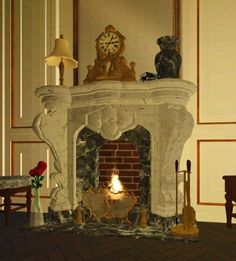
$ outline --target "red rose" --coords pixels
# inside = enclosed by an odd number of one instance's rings
[[[38,169],[34,168],[29,171],[29,175],[33,177],[36,176],[37,176],[37,170]]]
[[[37,167],[36,166],[37,170],[37,176],[41,176],[46,168],[47,168],[47,163],[43,161],[39,161]]]
[[[44,178],[44,176],[42,176],[43,173],[47,167],[47,164],[43,161],[39,161],[37,165],[38,166],[34,168],[29,171],[29,175],[33,177],[32,181],[31,179],[32,185],[31,183],[32,188],[39,189],[41,186],[42,188],[42,182]]]
[[[41,176],[43,174],[44,170],[45,169],[39,168],[37,168],[37,172],[36,170],[37,174],[37,176]]]
[[[43,161],[39,161],[37,167],[34,167],[36,168],[30,170],[29,173],[29,175],[33,177],[37,176],[41,176],[47,167],[47,164]]]
[[[38,169],[42,169],[44,171],[47,167],[47,166],[46,162],[42,161],[39,161],[37,167]]]

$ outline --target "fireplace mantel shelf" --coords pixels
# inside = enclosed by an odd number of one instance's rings
[[[156,105],[166,103],[176,104],[185,106],[188,102],[190,97],[195,93],[196,89],[195,85],[191,82],[178,79],[163,79],[144,82],[131,82],[109,81],[102,81],[96,82],[82,86],[74,86],[69,88],[64,86],[46,86],[40,87],[35,91],[36,96],[43,96],[45,101],[49,101],[53,102],[62,101],[70,103],[72,108],[79,107],[109,104],[118,104],[149,105]]]
[[[82,191],[80,186],[81,180],[76,179],[76,149],[75,142],[80,131],[85,127],[99,134],[107,140],[116,140],[125,132],[133,129],[138,125],[143,127],[150,133],[151,145],[150,149],[151,167],[150,179],[151,183],[151,212],[164,217],[175,215],[175,181],[174,162],[180,158],[185,142],[191,135],[194,123],[191,113],[187,111],[186,106],[190,98],[196,91],[196,87],[193,83],[179,79],[162,79],[148,82],[135,82],[101,81],[81,86],[74,86],[69,88],[64,86],[44,86],[36,89],[35,95],[41,98],[45,108],[35,117],[32,126],[38,137],[50,147],[54,160],[55,172],[51,173],[50,177],[58,186],[52,189],[50,207],[54,211],[59,211],[75,209],[81,199]]]

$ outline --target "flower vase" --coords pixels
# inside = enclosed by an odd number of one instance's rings
[[[33,227],[40,226],[44,225],[44,221],[43,212],[40,199],[40,189],[36,189],[38,188],[32,190],[35,192],[33,193],[34,195],[31,206],[30,222],[30,226],[35,226]]]

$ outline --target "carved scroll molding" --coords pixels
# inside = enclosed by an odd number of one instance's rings
[[[33,128],[38,137],[46,143],[49,147],[51,151],[54,158],[54,163],[55,171],[50,174],[50,179],[55,182],[56,186],[51,191],[51,198],[50,207],[55,211],[59,211],[63,209],[71,209],[68,191],[68,183],[67,170],[68,166],[67,162],[68,152],[68,145],[67,141],[68,131],[68,115],[67,111],[70,104],[70,98],[68,88],[61,87],[55,86],[44,86],[44,87],[36,89],[36,96],[42,96],[42,101],[45,106],[45,112],[38,114],[35,118],[33,122]]]
[[[106,140],[114,140],[119,138],[122,133],[133,128],[139,124],[144,127],[151,133],[151,211],[161,216],[170,216],[175,214],[175,180],[174,163],[176,159],[180,159],[184,144],[191,134],[193,127],[193,117],[186,109],[186,104],[197,89],[193,83],[177,79],[163,79],[159,80],[141,83],[110,81],[97,82],[83,86],[79,86],[68,88],[60,86],[46,86],[36,89],[36,95],[42,98],[46,113],[42,113],[36,116],[33,125],[38,136],[48,144],[54,156],[56,172],[50,175],[59,185],[52,190],[52,196],[50,206],[54,211],[61,211],[76,208],[78,203],[76,196],[76,181],[75,134],[85,126],[94,131],[101,134]]]
[[[131,113],[127,110],[118,108],[116,106],[108,105],[96,111],[92,112],[87,115],[87,126],[92,130],[101,134],[105,139],[110,140],[114,140],[119,138],[122,133],[126,131],[135,127],[136,125],[135,113]]]

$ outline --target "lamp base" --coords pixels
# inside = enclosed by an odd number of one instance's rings
[[[62,59],[59,65],[59,69],[60,79],[59,78],[60,82],[60,86],[63,86],[64,80],[64,67],[65,67],[63,62]]]

